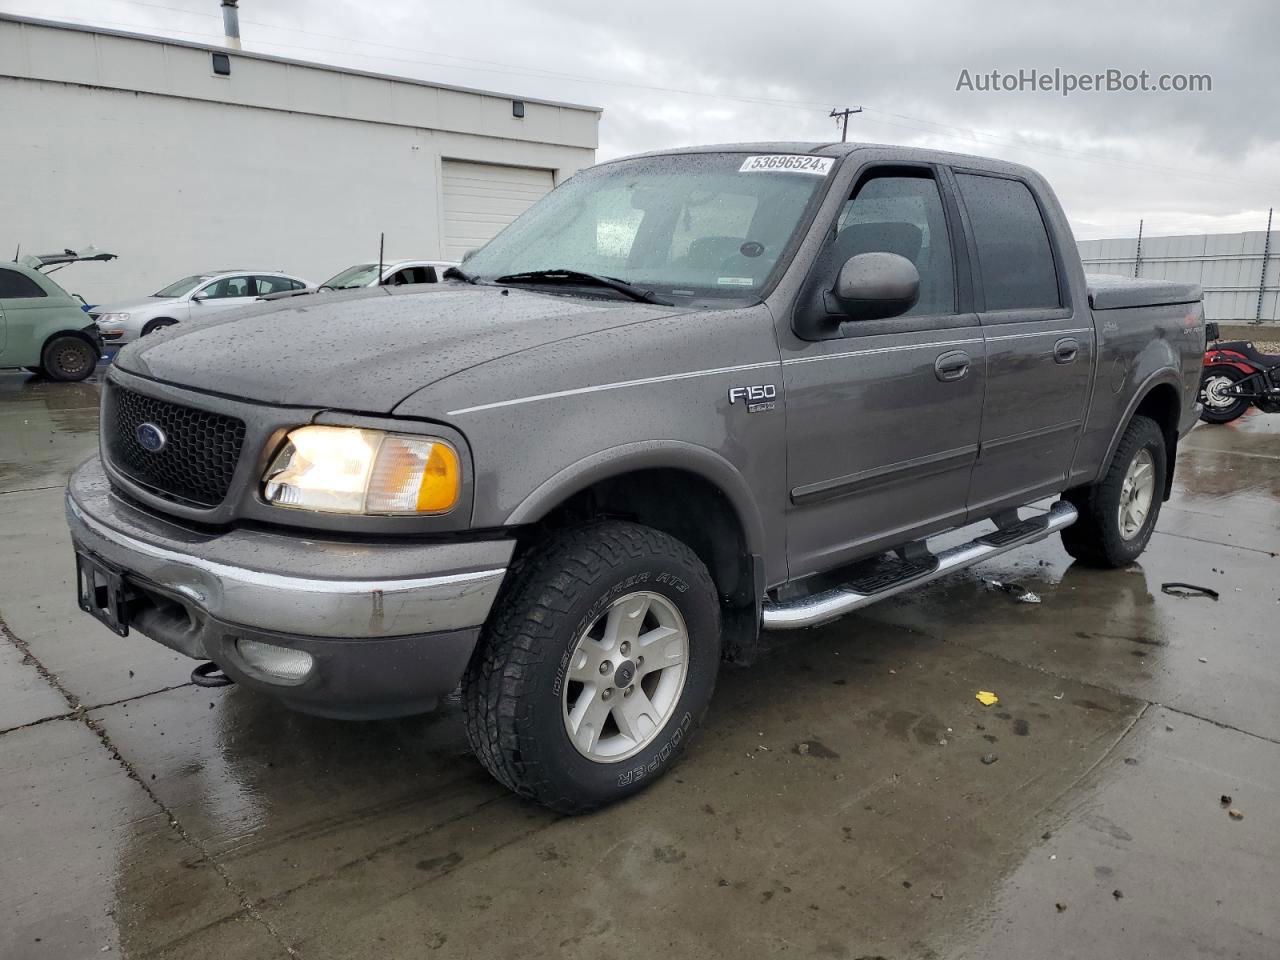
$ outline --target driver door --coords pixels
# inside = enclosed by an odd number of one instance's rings
[[[822,320],[830,338],[806,341],[789,329],[781,333],[787,421],[788,518],[787,540],[790,577],[797,578],[827,570],[965,522],[968,487],[978,451],[985,372],[982,329],[972,309],[967,260],[954,201],[931,166],[893,167],[864,170],[839,216],[834,235],[815,263],[820,290],[832,290],[840,267],[853,255],[871,252],[894,252],[914,262],[920,275],[920,301],[905,314],[887,319],[841,322],[839,314]],[[815,301],[802,297],[800,310]]]

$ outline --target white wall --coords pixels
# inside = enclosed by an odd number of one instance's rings
[[[317,283],[350,263],[377,257],[379,231],[386,231],[388,257],[438,257],[442,250],[439,180],[441,156],[555,169],[557,182],[593,160],[593,151],[432,131],[0,77],[0,129],[7,131],[0,162],[0,256],[9,257],[19,242],[25,252],[36,253],[94,244],[121,257],[114,262],[73,265],[54,275],[65,287],[96,303],[145,295],[186,274],[220,268],[282,269]]]
[[[1254,321],[1258,310],[1258,295],[1264,257],[1266,231],[1250,231],[1241,233],[1146,237],[1142,239],[1141,277],[1198,283],[1204,288],[1206,316],[1210,320]],[[1077,241],[1085,272],[1134,276],[1137,237],[1129,238]],[[1263,291],[1261,320],[1280,320],[1280,232],[1273,231],[1266,266],[1266,283]]]
[[[0,19],[0,258],[9,259],[18,243],[29,254],[91,244],[120,256],[118,261],[71,265],[53,277],[92,303],[140,297],[190,273],[222,268],[281,269],[317,283],[355,261],[377,259],[379,231],[387,233],[387,257],[440,258],[443,248],[440,172],[442,157],[553,170],[556,183],[594,161],[598,111],[530,101],[524,121],[512,118],[510,98],[234,53],[231,79],[213,77],[208,48]]]

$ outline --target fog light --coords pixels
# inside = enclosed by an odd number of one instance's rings
[[[310,672],[314,662],[312,656],[304,651],[248,639],[241,638],[236,641],[237,651],[249,666],[261,672],[285,681],[295,682],[304,679]]]

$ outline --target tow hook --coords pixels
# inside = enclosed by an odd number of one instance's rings
[[[191,672],[191,682],[202,687],[220,687],[234,684],[235,680],[224,673],[215,662],[210,661],[199,665]]]

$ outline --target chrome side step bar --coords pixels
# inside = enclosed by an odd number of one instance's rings
[[[762,628],[768,630],[786,630],[813,626],[830,621],[852,611],[903,591],[929,582],[947,574],[973,565],[1021,546],[1047,538],[1051,534],[1073,523],[1078,517],[1076,508],[1063,500],[1054,504],[1047,513],[1021,522],[1007,531],[995,531],[937,553],[935,569],[922,576],[913,576],[870,593],[860,593],[846,587],[839,587],[781,603],[765,602],[762,612]]]

